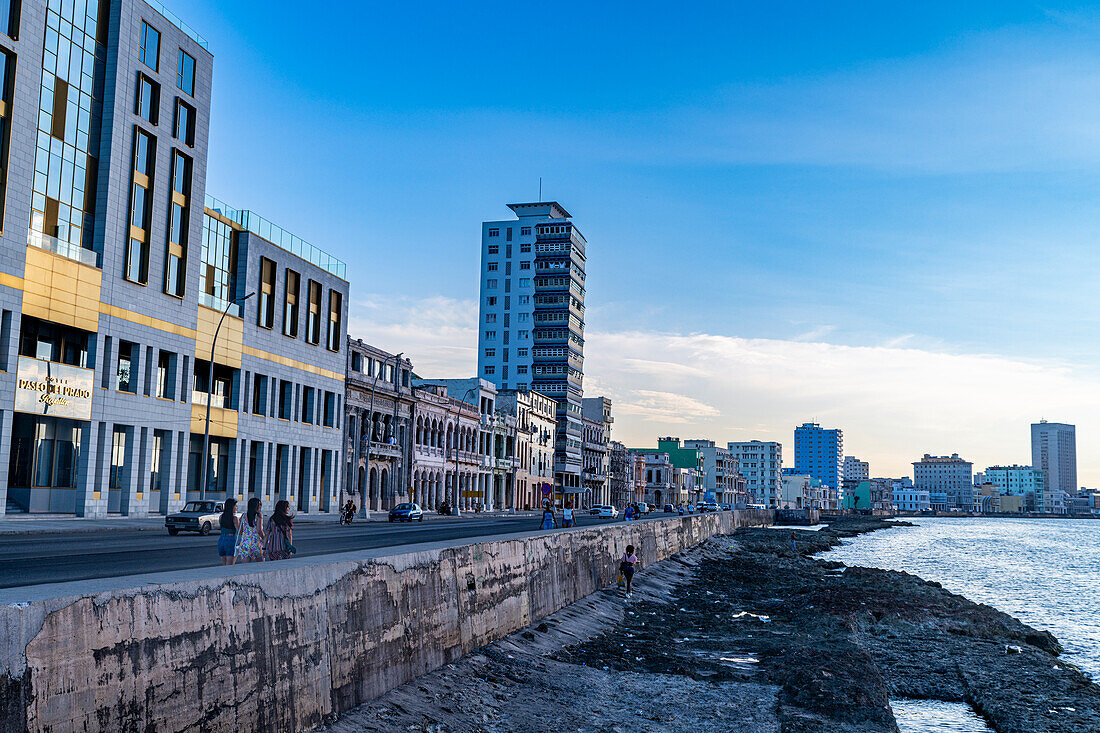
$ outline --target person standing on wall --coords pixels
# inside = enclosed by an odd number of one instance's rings
[[[235,563],[236,539],[240,526],[240,520],[236,515],[237,500],[233,498],[227,498],[222,512],[219,518],[220,535],[217,546],[222,565],[231,565]]]
[[[264,541],[263,518],[261,512],[261,502],[259,498],[253,497],[248,500],[246,514],[239,522],[235,553],[235,560],[242,562],[259,562],[264,560]]]
[[[276,503],[274,511],[267,524],[265,531],[266,543],[265,547],[267,560],[275,560],[288,559],[297,551],[292,542],[293,521],[290,513],[290,503],[286,500],[281,500]]]

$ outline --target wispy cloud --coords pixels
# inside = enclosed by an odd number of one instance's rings
[[[844,429],[846,452],[871,461],[875,474],[909,475],[911,462],[925,453],[959,452],[980,467],[997,463],[1030,461],[1029,423],[1044,417],[1078,424],[1081,482],[1100,480],[1100,458],[1087,448],[1089,436],[1100,434],[1100,380],[1082,366],[1054,361],[1013,359],[993,354],[969,354],[904,347],[904,336],[889,345],[845,346],[816,341],[740,338],[715,334],[636,331],[590,331],[586,337],[586,395],[607,394],[614,402],[614,436],[630,445],[651,446],[660,434],[710,438],[720,442],[756,438],[784,441],[788,451],[794,426],[810,419]],[[351,334],[390,350],[407,352],[419,373],[435,376],[469,376],[476,371],[476,304],[472,301],[437,298],[366,299],[356,302]]]

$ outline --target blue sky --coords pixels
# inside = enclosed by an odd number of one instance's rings
[[[845,428],[848,452],[870,460],[874,474],[903,474],[922,453],[959,452],[982,464],[1029,461],[1027,423],[1040,417],[1077,422],[1083,483],[1100,481],[1100,459],[1092,465],[1090,421],[1098,430],[1096,248],[1100,223],[1100,15],[1087,7],[1005,2],[941,3],[564,3],[541,5],[326,2],[303,14],[300,3],[193,0],[173,8],[209,40],[215,63],[208,191],[238,207],[253,209],[349,262],[354,334],[411,355],[422,371],[465,373],[474,371],[479,221],[505,217],[507,202],[535,199],[538,186],[570,210],[589,241],[586,391],[604,390],[620,405],[617,435],[629,443],[649,444],[659,432],[731,440],[753,437],[791,441],[792,426],[808,418]]]

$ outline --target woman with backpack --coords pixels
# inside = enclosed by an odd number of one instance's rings
[[[246,515],[240,519],[234,555],[235,561],[246,562],[258,562],[264,560],[264,541],[263,518],[260,512],[261,502],[259,498],[253,497],[248,500]]]
[[[297,550],[292,543],[293,522],[290,513],[290,503],[285,500],[281,500],[276,503],[274,511],[267,524],[265,532],[266,541],[265,550],[266,560],[278,560],[290,558]]]

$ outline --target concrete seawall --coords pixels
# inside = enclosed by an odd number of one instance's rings
[[[728,533],[739,526],[771,524],[772,512],[751,510],[609,525],[545,534],[531,534],[365,559],[359,552],[241,567],[188,580],[172,572],[173,581],[84,594],[68,593],[0,606],[0,731],[230,731],[305,730],[572,603],[616,580],[618,556],[627,544],[634,544],[644,565],[660,561],[716,534]]]

